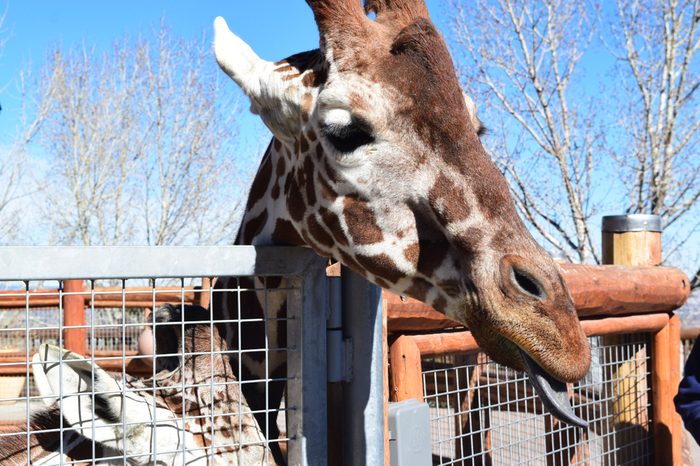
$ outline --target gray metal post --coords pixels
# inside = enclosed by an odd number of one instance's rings
[[[318,258],[309,267],[304,275],[301,293],[290,293],[288,309],[302,309],[301,315],[295,314],[288,323],[288,341],[293,343],[295,351],[301,351],[301,357],[289,357],[288,362],[288,374],[290,378],[287,389],[288,406],[295,411],[301,411],[302,417],[290,413],[287,417],[287,430],[291,440],[289,453],[288,464],[295,466],[322,466],[327,464],[327,399],[326,320],[328,316],[328,284],[325,272],[326,259]]]
[[[345,337],[351,339],[352,350],[350,381],[343,385],[343,457],[345,466],[355,465],[360,466],[384,464],[384,434],[383,373],[381,289],[344,267],[342,273],[343,315],[343,325]]]

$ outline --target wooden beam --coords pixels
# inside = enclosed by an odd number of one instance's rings
[[[383,289],[383,297],[385,304],[384,312],[387,316],[388,322],[388,328],[389,332],[408,331],[441,330],[443,329],[463,327],[461,323],[446,318],[445,315],[426,304],[413,298],[407,297],[402,297]]]
[[[562,271],[580,318],[669,312],[683,305],[688,298],[690,289],[687,276],[678,269],[670,267],[638,267],[613,265],[597,266],[560,264]],[[437,330],[461,327],[460,323],[450,320],[430,306],[411,298],[402,298],[392,293],[384,291],[386,301],[389,331],[394,332]]]
[[[581,321],[582,327],[587,336],[601,336],[617,334],[643,332],[655,332],[667,325],[669,318],[668,313],[621,317],[614,317]],[[471,332],[467,331],[454,331],[456,332],[418,335],[413,335],[409,337],[417,347],[422,356],[437,356],[451,354],[461,354],[478,351],[479,347]]]
[[[648,267],[609,265],[596,266],[567,264],[561,267],[564,277],[580,317],[603,315],[607,316],[667,312],[675,310],[686,302],[690,290],[688,278],[681,270],[671,267]]]
[[[82,294],[86,306],[93,306],[97,308],[104,308],[121,307],[124,302],[127,307],[152,307],[155,298],[156,307],[168,303],[179,303],[184,300],[185,304],[199,303],[200,305],[207,304],[209,289],[197,287],[164,287],[155,289],[155,293],[151,287],[133,287],[123,289],[119,287],[94,288],[94,300],[92,296],[92,290],[83,290]],[[23,308],[28,304],[30,308],[43,307],[59,307],[59,293],[57,289],[30,290],[25,296],[25,291],[0,291],[0,310]]]
[[[632,333],[652,333],[657,331],[667,324],[669,320],[669,315],[665,313],[659,313],[657,314],[651,314],[620,317],[615,317],[601,318],[582,320],[581,325],[587,336],[599,336],[616,335]]]

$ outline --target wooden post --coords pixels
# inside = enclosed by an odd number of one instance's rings
[[[668,324],[660,330],[653,334],[651,351],[652,355],[652,400],[655,465],[667,465],[680,464],[681,452],[681,432],[680,418],[675,412],[673,401],[680,378],[680,328],[677,316],[671,315]],[[653,215],[628,215],[603,217],[603,263],[608,264],[640,266],[656,266],[662,263],[662,235],[660,217]],[[634,398],[644,396],[639,389],[645,387],[633,387],[622,378],[615,388],[618,395],[613,405],[615,424],[628,424],[625,430],[629,432],[629,423],[645,424],[646,420],[638,409],[647,404]],[[634,370],[630,365],[635,363],[631,361],[613,367],[614,375],[618,378]],[[607,337],[606,343],[622,342],[621,337]],[[626,445],[631,439],[618,438],[617,445]]]
[[[415,399],[421,402],[423,401],[422,367],[421,360],[421,354],[416,344],[411,337],[403,335],[399,337],[391,346],[389,353],[390,357],[391,374],[390,379],[390,392],[391,400],[396,402],[411,399]]]
[[[77,293],[83,293],[83,280],[65,280],[62,287],[63,291],[62,299],[63,315],[63,323],[64,327],[79,326],[86,326],[85,309],[85,296]],[[85,328],[64,328],[63,333],[63,344],[64,348],[82,355],[85,355],[87,351],[86,338],[87,333]]]
[[[681,365],[680,360],[682,348],[682,344],[680,336],[681,324],[680,319],[678,315],[672,314],[668,323],[670,341],[668,346],[670,362],[670,375],[671,383],[670,390],[666,396],[669,410],[671,414],[672,426],[672,464],[680,464],[682,456],[684,441],[689,441],[684,429],[681,417],[676,411],[673,399],[676,396],[681,378]]]
[[[384,379],[383,388],[384,410],[384,462],[385,466],[390,466],[391,460],[389,422],[388,414],[389,400],[389,379],[388,375],[389,363],[388,356],[389,352],[388,343],[388,329],[386,293],[382,290],[382,349],[383,357]]]
[[[193,304],[198,305],[206,309],[208,309],[210,305],[210,294],[212,286],[212,279],[208,277],[201,277],[201,285],[199,289],[194,288],[193,299]]]

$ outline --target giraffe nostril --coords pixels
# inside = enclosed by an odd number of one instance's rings
[[[528,273],[514,266],[511,270],[511,276],[512,280],[519,289],[526,294],[530,295],[542,300],[546,298],[546,294],[538,281]]]

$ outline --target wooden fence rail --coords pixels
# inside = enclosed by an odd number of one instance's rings
[[[679,269],[671,267],[636,267],[612,265],[598,266],[567,264],[560,264],[564,277],[580,319],[670,312],[684,304],[691,292],[687,276]],[[460,323],[451,320],[428,305],[411,298],[405,298],[385,292],[387,320],[389,332],[405,332],[428,331],[460,327]]]

